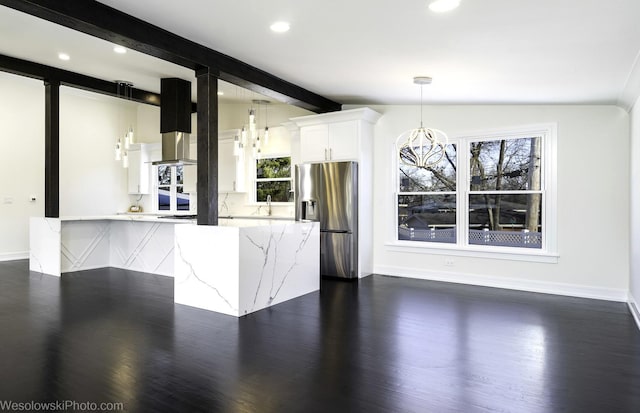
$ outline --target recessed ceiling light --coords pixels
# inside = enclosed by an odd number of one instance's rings
[[[441,13],[450,11],[458,7],[460,3],[460,0],[436,0],[429,3],[429,8],[434,12]]]
[[[66,61],[70,60],[70,56],[68,54],[64,53],[60,53],[59,52],[58,57],[60,60]]]
[[[270,27],[271,30],[275,32],[280,33],[287,32],[290,28],[290,24],[287,22],[282,21],[278,21],[278,22],[273,23]]]
[[[128,51],[127,50],[126,48],[122,46],[116,45],[113,49],[114,52],[120,54],[124,54]]]

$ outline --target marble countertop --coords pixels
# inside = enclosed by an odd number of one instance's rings
[[[153,214],[131,214],[98,215],[94,216],[68,216],[60,217],[60,221],[64,222],[69,221],[85,221],[108,220],[130,221],[139,222],[151,222],[177,224],[196,224],[196,219],[187,219],[165,218],[161,215]],[[294,223],[294,219],[289,217],[269,216],[223,216],[219,218],[219,226],[245,227]]]

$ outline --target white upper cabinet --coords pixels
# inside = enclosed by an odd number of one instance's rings
[[[234,154],[234,140],[232,136],[230,139],[219,139],[218,146],[218,192],[232,192],[241,190],[239,182],[238,165],[237,158]]]
[[[151,189],[150,180],[150,172],[151,168],[150,151],[146,144],[133,144],[128,151],[129,166],[127,171],[128,175],[128,194],[149,194]]]
[[[366,126],[376,122],[380,115],[368,108],[364,108],[295,118],[291,120],[300,127],[300,162],[313,162],[351,160],[360,160],[363,156],[368,156],[367,151],[371,145],[372,135]]]
[[[358,120],[348,121],[302,127],[300,131],[300,139],[301,161],[306,162],[321,161],[356,160],[359,156],[359,145]]]

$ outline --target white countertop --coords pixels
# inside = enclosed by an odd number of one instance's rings
[[[186,219],[164,218],[160,215],[152,214],[132,214],[97,215],[95,216],[68,216],[60,217],[60,221],[85,221],[108,220],[130,221],[139,222],[152,222],[172,224],[185,224],[196,225],[197,219]],[[219,218],[219,226],[247,227],[283,224],[296,222],[293,218],[288,217],[266,216],[225,216]]]

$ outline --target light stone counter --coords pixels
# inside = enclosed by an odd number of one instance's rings
[[[225,226],[177,225],[175,229],[175,263],[174,296],[175,302],[235,316],[241,316],[320,289],[319,261],[319,225],[314,222],[283,222],[264,220],[233,220],[227,221]]]
[[[127,215],[123,214],[87,217],[30,218],[30,270],[57,276],[69,272],[106,267],[114,267],[175,277],[175,302],[236,316],[240,316],[319,289],[319,231],[317,225],[284,219],[264,219],[260,217],[220,219],[219,226],[197,226],[196,220],[159,218],[152,215]]]

